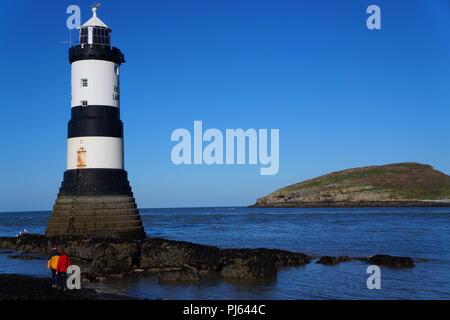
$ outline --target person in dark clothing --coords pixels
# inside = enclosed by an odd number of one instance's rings
[[[58,284],[58,281],[56,271],[58,263],[59,257],[58,247],[56,246],[54,246],[51,254],[49,257],[48,261],[47,268],[51,270],[52,280],[52,286],[53,288],[57,288]]]
[[[56,272],[59,278],[59,288],[62,289],[67,290],[67,270],[70,265],[72,265],[70,258],[64,251],[65,250],[61,250],[57,265]]]

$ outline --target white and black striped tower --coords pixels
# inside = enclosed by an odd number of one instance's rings
[[[123,53],[117,48],[111,46],[110,41],[111,29],[97,17],[97,8],[93,7],[93,17],[79,28],[80,34],[80,43],[69,48],[69,60],[71,64],[71,119],[68,125],[67,156],[67,168],[46,232],[47,236],[76,235],[94,237],[143,238],[145,234],[124,166],[123,127],[120,115],[119,67],[125,62]]]

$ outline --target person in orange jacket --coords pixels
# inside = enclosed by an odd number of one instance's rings
[[[58,280],[56,272],[57,267],[59,258],[58,246],[57,248],[56,244],[53,248],[51,255],[49,257],[48,261],[47,268],[51,270],[52,280],[52,286],[53,288],[57,288],[58,284]]]
[[[56,272],[59,278],[59,287],[62,289],[66,290],[67,286],[67,270],[70,265],[72,265],[70,258],[64,251],[65,250],[61,250],[57,265]]]

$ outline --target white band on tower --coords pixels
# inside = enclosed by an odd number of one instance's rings
[[[71,81],[72,93],[71,106],[74,107],[78,106],[99,105],[116,107],[120,107],[119,70],[119,65],[111,61],[99,60],[81,60],[71,63]]]
[[[123,152],[123,139],[111,137],[77,137],[68,139],[67,146],[67,170],[76,169],[92,169],[96,168],[115,169],[124,169]]]

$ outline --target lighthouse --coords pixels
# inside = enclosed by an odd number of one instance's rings
[[[111,46],[111,29],[97,17],[97,7],[92,8],[93,16],[79,28],[80,36],[78,44],[69,48],[69,61],[71,65],[71,118],[68,124],[67,151],[67,167],[46,231],[47,237],[70,235],[94,237],[106,237],[136,239],[145,237],[145,233],[124,165],[123,123],[120,119],[120,66],[125,62],[124,55],[118,48]]]

